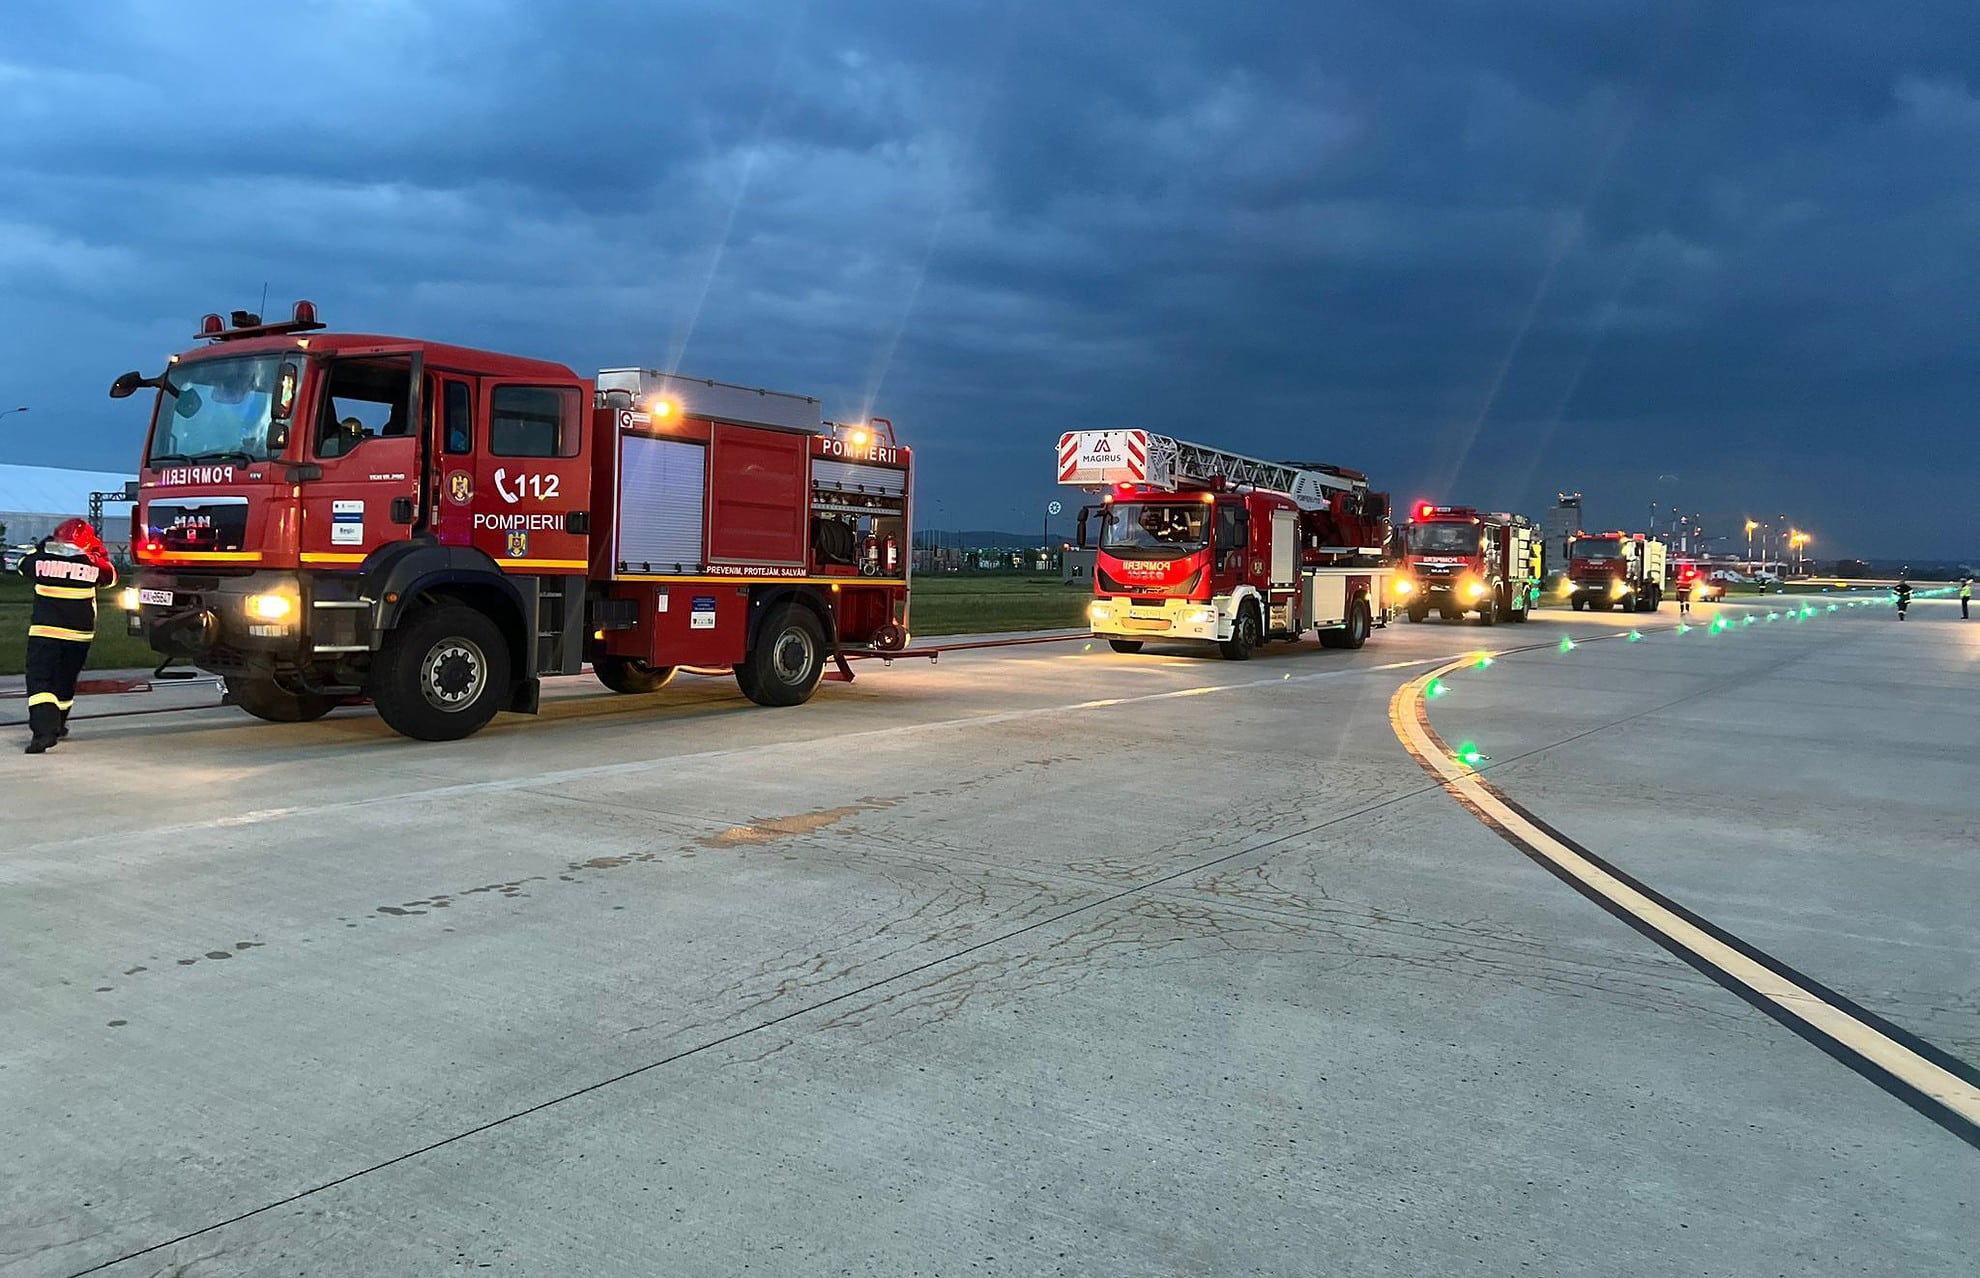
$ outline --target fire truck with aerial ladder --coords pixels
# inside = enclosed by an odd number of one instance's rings
[[[1667,551],[1664,543],[1644,536],[1619,531],[1595,534],[1579,532],[1569,541],[1567,573],[1563,588],[1575,610],[1620,608],[1625,611],[1653,612],[1659,609],[1665,588]]]
[[[177,659],[222,676],[232,702],[261,719],[298,723],[366,698],[396,732],[428,741],[464,738],[501,711],[535,712],[543,676],[577,674],[585,662],[616,693],[657,691],[681,668],[732,672],[743,692],[759,705],[792,706],[810,698],[830,661],[849,680],[848,655],[900,656],[908,643],[910,449],[897,443],[890,422],[840,426],[822,419],[819,400],[628,367],[583,377],[562,364],[421,340],[325,331],[312,303],[298,302],[291,320],[270,324],[247,312],[203,317],[198,348],[173,357],[161,374],[119,376],[110,395],[157,390],[132,527],[138,581],[124,593],[130,628],[162,656],[160,675]]]
[[[1536,600],[1541,577],[1542,537],[1531,521],[1517,514],[1480,512],[1470,507],[1432,505],[1420,502],[1400,531],[1405,571],[1394,585],[1398,604],[1413,623],[1424,621],[1432,610],[1448,621],[1474,612],[1480,624],[1490,625],[1499,620],[1525,622]]]
[[[1358,472],[1320,463],[1264,461],[1142,430],[1068,431],[1058,443],[1059,483],[1104,493],[1100,506],[1082,511],[1079,541],[1084,546],[1092,535],[1090,514],[1099,514],[1089,626],[1118,652],[1135,653],[1148,641],[1186,640],[1216,644],[1227,659],[1243,660],[1265,641],[1297,639],[1311,629],[1325,647],[1358,648],[1390,617],[1388,586],[1394,574],[1384,557],[1389,534],[1389,501]]]

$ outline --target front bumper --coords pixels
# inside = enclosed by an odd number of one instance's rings
[[[1093,635],[1106,638],[1191,640],[1214,642],[1227,641],[1231,638],[1229,612],[1222,600],[1149,600],[1115,597],[1096,599],[1087,610]]]
[[[131,589],[138,606],[127,610],[128,633],[142,637],[162,656],[188,659],[201,667],[229,674],[272,665],[301,664],[333,654],[369,651],[370,625],[369,607],[359,602],[338,602],[347,593],[322,580],[301,579],[293,572],[267,570],[224,576],[172,568],[145,568]],[[171,602],[143,602],[143,592],[168,592]],[[269,600],[286,601],[286,612],[271,616]]]

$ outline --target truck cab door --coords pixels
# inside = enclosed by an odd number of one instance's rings
[[[468,497],[462,505],[468,541],[509,570],[533,573],[576,574],[588,569],[591,498],[589,426],[592,412],[581,384],[480,376],[472,387],[473,438],[463,466],[456,468],[450,456],[447,500],[453,500],[455,468],[468,471]],[[448,529],[455,529],[450,511]]]
[[[421,465],[420,394],[421,359],[417,354],[369,354],[334,356],[322,366],[304,457],[322,473],[301,483],[300,561],[305,567],[354,569],[376,548],[405,538],[422,519],[420,504]]]

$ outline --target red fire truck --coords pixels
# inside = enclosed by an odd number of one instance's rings
[[[1059,443],[1059,481],[1086,489],[1103,489],[1089,618],[1092,630],[1121,652],[1137,652],[1149,639],[1215,642],[1227,659],[1246,660],[1258,645],[1275,639],[1291,641],[1312,629],[1325,647],[1358,648],[1389,618],[1388,583],[1394,572],[1383,560],[1389,533],[1389,500],[1357,472],[1318,463],[1272,463],[1140,430],[1067,432]],[[1086,545],[1090,531],[1083,518],[1080,539]]]
[[[1506,513],[1482,513],[1472,508],[1420,503],[1400,532],[1406,571],[1395,583],[1394,594],[1411,622],[1423,622],[1433,609],[1445,620],[1455,620],[1472,611],[1481,624],[1490,625],[1499,620],[1526,622],[1540,586],[1542,543],[1536,527],[1523,516]]]
[[[748,698],[775,707],[807,701],[831,659],[848,679],[847,654],[897,654],[907,645],[910,455],[885,421],[851,427],[822,421],[818,400],[632,368],[585,377],[560,364],[419,340],[326,332],[309,302],[282,323],[241,312],[203,317],[200,347],[173,358],[161,375],[118,377],[112,397],[157,389],[134,522],[133,553],[142,570],[125,599],[132,629],[162,655],[222,675],[234,703],[268,721],[310,721],[345,701],[369,698],[393,730],[426,741],[464,738],[500,711],[535,712],[542,676],[577,673],[588,660],[605,686],[626,694],[657,690],[681,667],[730,667]]]
[[[1618,607],[1626,611],[1657,611],[1660,605],[1666,578],[1666,546],[1643,535],[1618,532],[1591,534],[1583,532],[1570,540],[1566,588],[1574,610]]]

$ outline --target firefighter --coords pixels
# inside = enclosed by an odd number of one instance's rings
[[[1684,616],[1689,614],[1694,585],[1692,576],[1687,573],[1681,575],[1676,590],[1676,595],[1679,606],[1679,615]]]
[[[1905,620],[1912,594],[1911,588],[1907,579],[1901,579],[1895,589],[1895,597],[1898,619],[1901,621]]]
[[[68,735],[67,724],[78,678],[94,637],[97,591],[116,585],[116,572],[95,530],[83,519],[69,519],[22,560],[18,570],[33,582],[35,593],[26,649],[26,678],[31,739],[26,753],[41,754]]]
[[[1972,580],[1970,576],[1962,579],[1959,595],[1962,619],[1969,619],[1969,607],[1972,596]]]

